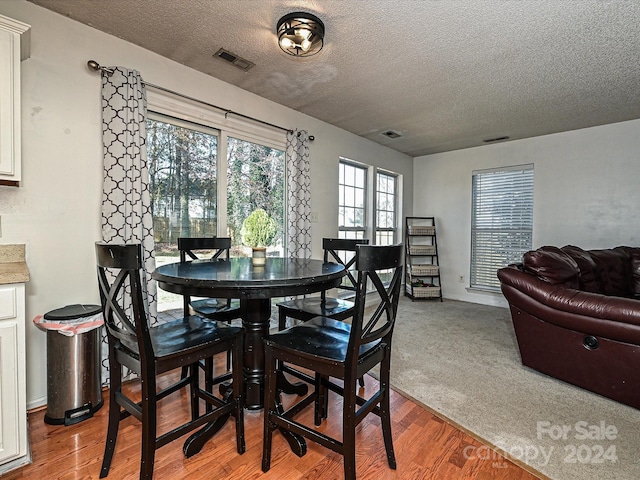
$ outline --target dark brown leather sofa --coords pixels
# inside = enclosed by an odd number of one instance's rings
[[[541,372],[633,407],[640,409],[640,248],[628,247],[587,251],[575,246],[556,247],[546,246],[524,254],[522,264],[511,265],[498,271],[502,291],[509,303],[515,332],[523,364]]]

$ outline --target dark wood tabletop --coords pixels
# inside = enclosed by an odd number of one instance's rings
[[[197,260],[188,262],[167,264],[159,267],[152,273],[152,278],[158,281],[160,288],[175,293],[195,296],[264,299],[315,292],[338,285],[346,272],[341,264],[325,263],[321,260],[292,258],[268,257],[264,266],[254,266],[250,257],[239,257],[224,261]]]
[[[152,274],[159,287],[170,292],[197,297],[222,298],[236,298],[240,300],[242,316],[242,324],[245,330],[244,366],[243,373],[246,397],[246,409],[259,409],[263,407],[264,385],[264,338],[268,335],[271,312],[271,298],[298,295],[316,292],[338,286],[346,272],[343,265],[332,263],[325,263],[321,260],[310,259],[267,257],[265,266],[254,266],[250,257],[239,257],[226,260],[197,260],[188,262],[168,264],[158,267]]]

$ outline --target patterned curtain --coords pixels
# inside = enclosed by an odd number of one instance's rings
[[[157,287],[155,282],[151,282],[151,272],[155,269],[153,223],[149,190],[149,174],[147,166],[146,143],[146,97],[144,85],[139,72],[120,67],[111,67],[102,71],[103,144],[104,164],[102,206],[102,241],[112,243],[141,243],[143,247],[144,267],[146,277],[148,314],[151,325],[157,323]],[[106,334],[103,334],[103,359],[107,357]],[[103,372],[108,365],[107,361],[103,360]]]
[[[311,240],[310,203],[311,199],[310,182],[309,143],[308,132],[303,130],[296,130],[287,133],[286,158],[286,163],[288,183],[288,237],[289,257],[310,258],[311,254]]]

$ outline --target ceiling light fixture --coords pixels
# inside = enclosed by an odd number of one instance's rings
[[[303,12],[296,12],[285,15],[278,21],[277,26],[278,43],[281,49],[288,54],[294,56],[311,56],[317,54],[323,47],[325,30],[323,22],[317,17],[311,14]]]

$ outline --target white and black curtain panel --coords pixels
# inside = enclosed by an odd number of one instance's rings
[[[288,183],[288,246],[289,256],[293,258],[311,258],[311,224],[310,220],[311,206],[309,147],[308,132],[303,130],[295,130],[287,133],[286,154],[286,163]]]
[[[149,187],[149,176],[146,151],[146,118],[147,112],[145,88],[139,72],[120,67],[102,68],[102,112],[104,167],[101,222],[102,226],[102,241],[115,244],[141,243],[143,248],[145,280],[149,320],[151,324],[157,323],[157,288],[155,282],[151,282],[150,274],[155,269],[153,223]],[[103,381],[108,382],[106,338],[106,333],[103,339]]]

